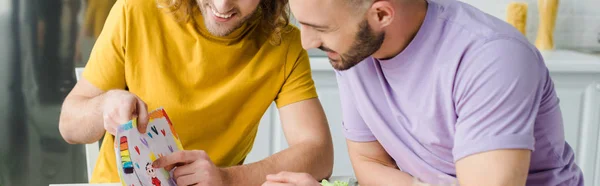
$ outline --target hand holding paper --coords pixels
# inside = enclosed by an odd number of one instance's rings
[[[217,167],[213,163],[205,152],[200,150],[194,150],[190,151],[179,151],[169,155],[159,158],[153,163],[153,167],[158,168],[164,168],[169,171],[176,167],[173,173],[173,177],[178,185],[203,185],[218,186],[223,185],[223,181],[224,171]]]
[[[104,123],[104,127],[110,134],[115,135],[119,126],[124,123],[128,123],[132,118],[137,118],[137,123],[138,129],[141,133],[145,133],[145,130],[148,123],[148,118],[147,105],[140,98],[133,94],[127,91],[121,90],[112,90],[103,94],[102,105],[102,111]]]
[[[159,109],[148,114],[149,120],[145,133],[141,133],[136,130],[137,126],[137,119],[132,120],[125,124],[119,126],[115,140],[115,148],[118,171],[121,178],[121,182],[125,185],[130,186],[146,186],[150,185],[155,186],[169,185],[172,186],[176,185],[172,171],[153,167],[152,164],[157,158],[163,157],[183,149],[175,130],[166,113],[163,109]]]

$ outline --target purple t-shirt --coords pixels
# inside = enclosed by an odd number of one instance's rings
[[[512,26],[469,5],[453,0],[429,0],[428,10],[423,24],[412,42],[398,55],[388,60],[368,58],[349,70],[337,72],[342,104],[344,133],[347,139],[358,142],[379,141],[401,170],[424,180],[434,180],[438,175],[456,176],[455,162],[467,156],[486,151],[501,149],[528,149],[533,150],[527,185],[553,186],[558,185],[583,185],[583,174],[574,161],[573,149],[565,142],[562,118],[558,100],[553,83],[540,53]]]

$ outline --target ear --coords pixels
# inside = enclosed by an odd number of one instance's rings
[[[368,19],[372,19],[369,22],[374,26],[377,28],[381,29],[388,26],[389,25],[393,22],[395,14],[395,9],[391,1],[375,1],[368,11]]]

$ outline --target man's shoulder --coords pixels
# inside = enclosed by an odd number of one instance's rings
[[[300,30],[293,24],[291,23],[287,25],[283,28],[285,30],[284,34],[293,35],[298,35],[299,37],[300,33]]]
[[[471,61],[481,65],[493,62],[495,58],[508,59],[508,57],[519,60],[528,59],[532,62],[540,62],[537,49],[527,39],[527,38],[511,25],[506,22],[484,12],[471,5],[456,0],[447,1],[433,0],[439,4],[436,22],[438,26],[437,34],[445,36],[451,35],[454,37],[439,37],[451,44],[441,46],[440,50],[445,51],[451,51],[461,56],[461,65],[465,65],[470,58],[476,57],[489,59],[487,61]],[[511,64],[506,60],[499,60],[504,64],[509,65],[527,65],[525,64]]]
[[[281,40],[282,40],[281,44],[284,45],[290,46],[291,45],[299,46],[301,49],[301,33],[299,29],[295,26],[291,24],[289,24],[287,25],[281,29]]]
[[[301,39],[300,31],[295,25],[289,24],[284,27],[280,28],[271,35],[271,37],[265,37],[267,38],[266,42],[264,46],[269,46],[270,50],[280,51],[287,54],[290,59],[295,59],[305,51],[302,46]]]
[[[527,41],[527,38],[511,25],[505,21],[486,13],[479,9],[469,4],[462,2],[453,0],[451,1],[435,1],[438,9],[436,14],[437,20],[442,22],[437,26],[444,29],[443,32],[451,32],[457,34],[463,34],[459,38],[463,38],[465,37],[477,40],[493,40],[499,37],[506,38],[517,41]]]

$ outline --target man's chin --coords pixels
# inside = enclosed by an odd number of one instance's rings
[[[206,27],[209,33],[213,35],[213,36],[222,37],[230,35],[233,31],[232,29],[224,28],[220,26],[218,28],[215,26],[210,26],[206,25]]]
[[[329,59],[330,61],[330,63],[334,69],[340,71],[344,71],[350,69],[360,63],[362,61],[351,62],[340,60],[335,60]]]
[[[342,71],[349,69],[345,67],[344,63],[340,60],[334,60],[330,58],[329,59],[330,63],[335,70]]]
[[[222,37],[230,35],[235,29],[233,28],[237,28],[236,26],[224,25],[220,25],[213,20],[205,19],[205,24],[204,26],[209,33],[214,36],[218,37]]]

